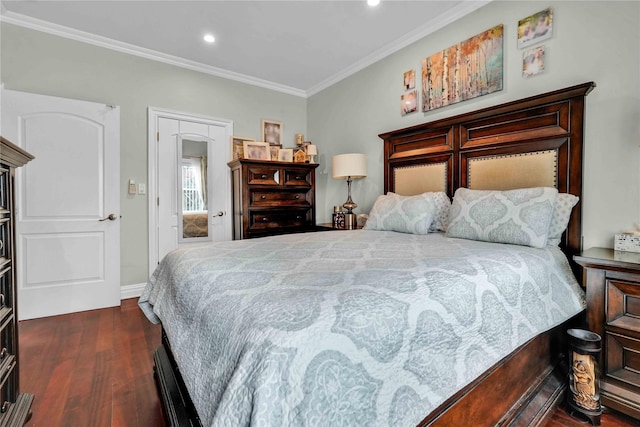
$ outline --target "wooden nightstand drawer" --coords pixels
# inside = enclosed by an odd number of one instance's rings
[[[280,183],[279,168],[275,167],[262,166],[258,167],[248,167],[247,181],[249,185],[279,185]]]
[[[640,283],[634,282],[611,279],[607,281],[607,295],[606,320],[608,325],[626,329],[640,333]]]
[[[640,392],[640,341],[626,336],[610,333],[606,333],[606,341],[607,351],[606,355],[604,373],[606,377],[621,382],[623,387],[632,389],[636,392]]]
[[[311,206],[307,199],[307,192],[295,192],[276,190],[272,191],[266,190],[250,190],[250,199],[249,204],[251,207],[260,206]]]
[[[296,169],[284,169],[284,186],[304,186],[311,187],[312,183],[312,170]]]

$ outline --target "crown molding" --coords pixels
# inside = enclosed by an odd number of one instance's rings
[[[0,21],[89,44],[195,71],[255,86],[303,98],[308,98],[396,52],[425,37],[489,3],[494,0],[465,0],[461,4],[394,41],[384,46],[366,57],[308,89],[304,90],[215,67],[145,48],[85,32],[13,12],[7,11],[3,5]]]
[[[219,68],[156,51],[85,32],[24,15],[4,10],[0,17],[0,21],[15,25],[93,45],[144,58],[231,80],[300,97],[306,98],[306,92],[303,90]]]
[[[423,38],[452,23],[470,13],[488,4],[494,0],[465,0],[458,6],[435,18],[391,43],[384,46],[366,57],[307,90],[305,95],[308,97],[312,96],[348,77]]]

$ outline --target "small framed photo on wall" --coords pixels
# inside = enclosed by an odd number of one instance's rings
[[[266,142],[273,145],[282,145],[283,131],[283,123],[278,121],[262,119],[261,124],[261,135],[262,141]]]
[[[406,71],[403,75],[403,82],[404,90],[408,90],[416,88],[415,87],[415,71],[413,68],[412,70]]]
[[[542,11],[522,19],[518,23],[518,30],[517,28],[518,37],[517,44],[520,49],[538,43],[551,37],[553,28],[553,16],[552,9],[549,8]]]
[[[545,68],[545,50],[544,46],[537,46],[523,51],[523,77],[531,77],[535,75],[539,74],[543,72]]]
[[[403,116],[410,113],[417,111],[418,93],[416,89],[411,91],[407,92],[401,96],[401,115]]]

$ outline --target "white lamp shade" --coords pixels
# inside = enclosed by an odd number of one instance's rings
[[[317,146],[312,144],[308,145],[307,144],[306,151],[307,155],[312,156],[317,155]]]
[[[348,154],[341,154],[332,157],[332,174],[334,179],[345,179],[349,177],[354,178],[361,178],[366,177],[366,158],[365,154],[352,153]]]

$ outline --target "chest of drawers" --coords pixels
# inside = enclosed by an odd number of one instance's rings
[[[15,168],[22,166],[34,157],[4,138],[0,136],[0,403],[0,426],[23,426],[30,415],[30,411],[33,395],[19,392],[18,350],[17,301],[15,266],[15,231],[14,188]]]
[[[583,277],[587,295],[587,316],[588,328],[602,337],[602,349],[600,357],[601,385],[601,401],[603,405],[627,414],[640,420],[640,253],[615,251],[607,248],[592,248],[575,257],[575,261],[583,267],[584,273]]]
[[[234,239],[244,239],[279,234],[310,231],[315,230],[315,170],[319,164],[266,161],[239,159],[229,163],[232,178]]]

